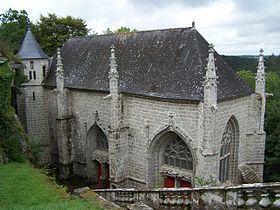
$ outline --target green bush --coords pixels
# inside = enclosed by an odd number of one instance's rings
[[[196,187],[209,186],[218,186],[220,185],[219,181],[215,179],[211,176],[209,178],[199,177],[195,177],[195,185]]]
[[[35,139],[34,138],[30,138],[28,141],[28,145],[27,143],[28,149],[28,157],[31,163],[35,165],[39,165],[39,161],[41,157],[42,151],[42,147],[40,143]]]
[[[2,46],[0,41],[0,53],[4,56],[7,55],[8,59],[4,59],[4,63],[2,56],[2,61],[0,65],[0,147],[5,154],[9,161],[14,161],[23,162],[24,158],[22,146],[26,140],[26,136],[22,127],[18,120],[14,109],[11,105],[11,87],[13,83],[15,75],[15,72],[10,66],[9,54],[5,54],[1,46]]]

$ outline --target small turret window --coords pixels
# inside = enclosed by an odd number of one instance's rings
[[[32,77],[32,71],[29,71],[29,78],[31,81]]]
[[[34,62],[32,61],[30,61],[30,69],[34,69]]]
[[[35,92],[32,92],[32,96],[34,102],[35,100]]]
[[[36,71],[33,71],[33,77],[35,81],[36,79]]]
[[[43,78],[45,78],[46,74],[46,67],[45,64],[42,68],[43,72]]]

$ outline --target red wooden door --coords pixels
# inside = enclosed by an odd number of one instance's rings
[[[175,179],[173,177],[167,176],[165,179],[164,187],[165,186],[167,188],[174,188],[175,186]]]
[[[183,180],[180,180],[180,187],[191,188],[191,183],[187,181]]]
[[[109,179],[110,177],[109,164],[106,163],[106,168],[107,172],[106,177],[106,188],[110,188],[110,183]]]
[[[102,174],[102,168],[101,163],[97,161],[97,186],[98,188],[102,188],[102,182],[101,178]]]

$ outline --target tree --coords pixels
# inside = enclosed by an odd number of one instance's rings
[[[46,53],[50,56],[54,55],[58,47],[61,47],[70,37],[84,36],[88,34],[89,30],[84,20],[80,18],[75,18],[71,16],[59,17],[54,14],[48,14],[48,16],[40,16],[40,19],[37,24],[38,30],[35,35],[40,45]]]
[[[135,29],[131,30],[131,29],[127,27],[122,26],[116,30],[115,33],[126,33],[137,32],[137,30]]]
[[[103,30],[103,34],[108,35],[115,33],[109,28],[107,28],[104,32]]]
[[[0,40],[8,45],[13,54],[17,53],[25,35],[27,26],[27,17],[28,19],[27,13],[24,9],[19,11],[10,9],[9,10],[2,14],[0,14]]]
[[[121,27],[114,31],[113,31],[109,28],[107,28],[104,32],[103,30],[103,34],[110,35],[110,34],[119,33],[126,33],[137,32],[137,30],[135,29],[132,30],[128,27],[121,26]]]
[[[251,71],[243,70],[241,70],[237,72],[238,76],[242,78],[251,88],[251,89],[255,89],[255,74]]]

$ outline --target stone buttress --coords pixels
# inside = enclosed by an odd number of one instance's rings
[[[119,93],[119,75],[117,69],[117,67],[114,44],[111,47],[110,68],[109,77],[109,87],[110,93],[107,97],[110,101],[110,118],[109,141],[109,154],[110,176],[110,180],[111,186],[124,186],[127,174],[126,167],[126,150],[127,144],[121,118],[122,113],[121,112],[121,96]]]
[[[263,54],[262,48],[260,51],[257,69],[255,84],[255,92],[252,96],[249,113],[251,125],[246,135],[247,139],[246,140],[248,147],[247,153],[247,157],[244,164],[246,164],[252,168],[262,180],[263,175],[264,155],[266,134],[264,130],[264,126],[265,106],[266,102],[265,83],[265,70]]]
[[[64,86],[64,73],[61,55],[60,54],[60,49],[58,49],[57,54],[57,62],[56,77],[57,109],[57,118],[56,116],[57,124],[57,131],[58,149],[59,159],[60,177],[64,179],[68,177],[72,174],[71,145],[71,140],[70,136],[71,130],[71,115],[67,105],[67,91]]]
[[[201,139],[200,154],[199,152],[200,160],[197,166],[197,172],[196,176],[200,177],[209,178],[209,175],[213,176],[213,178],[217,178],[215,173],[213,175],[213,169],[218,167],[216,159],[217,155],[218,155],[214,146],[213,142],[216,138],[215,133],[215,128],[217,108],[217,81],[215,61],[214,54],[213,44],[210,44],[209,46],[206,71],[204,83],[204,98],[203,103],[200,104],[201,108],[201,129],[202,127],[201,135],[202,133]]]

